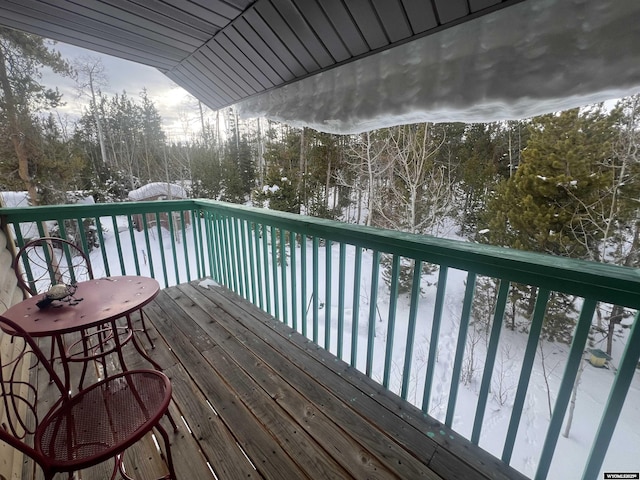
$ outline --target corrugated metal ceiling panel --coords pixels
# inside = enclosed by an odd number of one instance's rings
[[[349,57],[353,57],[361,55],[369,51],[369,49],[361,32],[357,26],[351,14],[345,5],[341,0],[325,0],[321,5],[328,19],[334,27],[348,51]]]
[[[435,0],[438,17],[440,23],[443,24],[459,19],[469,14],[469,7],[466,0]]]
[[[245,41],[254,51],[258,59],[254,60],[254,64],[259,66],[263,61],[267,66],[264,71],[266,73],[267,68],[272,69],[279,78],[274,81],[275,85],[295,79],[295,75],[282,58],[273,51],[267,43],[269,39],[264,36],[259,34],[254,28],[257,24],[250,25],[247,20],[251,13],[240,19],[233,24],[233,29],[237,31],[239,37]],[[254,56],[245,51],[245,53],[250,59]],[[237,40],[236,45],[242,48],[241,42]],[[301,70],[303,68],[298,65]]]
[[[388,40],[392,43],[398,42],[411,36],[412,34],[406,14],[405,10],[399,0],[373,0],[373,4],[378,16],[384,28]],[[430,4],[426,3],[424,9],[431,9]]]
[[[376,12],[369,3],[358,0],[345,0],[346,5],[355,21],[364,38],[367,43],[369,50],[375,50],[390,45]]]
[[[264,42],[258,48],[264,58],[268,58],[271,52],[289,71],[293,75],[293,79],[306,75],[307,72],[304,67],[296,58],[286,45],[278,36],[271,27],[256,11],[251,9],[242,17],[247,21],[249,28],[253,30]]]
[[[301,2],[298,6],[303,17],[307,19],[314,33],[323,47],[331,57],[332,63],[344,61],[352,56],[347,49],[345,43],[340,37],[334,26],[327,17],[325,12],[320,4],[315,2]]]
[[[403,0],[403,5],[414,34],[419,34],[438,26],[438,22],[436,18],[436,14],[433,8],[424,8],[424,5],[418,3],[410,0]]]

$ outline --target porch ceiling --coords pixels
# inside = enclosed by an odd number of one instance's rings
[[[481,107],[489,102],[520,107],[503,111],[503,117],[528,114],[526,99],[553,103],[545,108],[558,106],[552,101],[562,96],[582,101],[597,94],[622,94],[640,86],[640,12],[635,0],[607,0],[599,3],[574,0],[147,0],[0,0],[0,24],[155,67],[210,107],[218,109],[241,102],[241,111],[332,131],[356,131],[382,123],[410,121],[440,112],[457,121],[456,112],[488,114]],[[616,58],[616,71],[600,81],[599,72],[613,54]],[[518,62],[528,54],[535,67],[523,70]],[[598,81],[583,78],[591,71]],[[425,71],[440,72],[431,79]],[[551,82],[539,83],[546,74]]]

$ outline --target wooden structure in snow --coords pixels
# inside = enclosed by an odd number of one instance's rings
[[[152,182],[128,193],[128,201],[145,201],[164,200],[185,199],[188,197],[185,189],[178,185],[165,182]],[[179,212],[163,212],[159,213],[146,213],[146,223],[150,227],[156,225],[159,220],[161,226],[168,230],[170,229],[169,220],[171,214],[174,229],[175,228],[183,228],[183,223],[182,218]],[[138,232],[144,230],[144,219],[142,214],[136,214],[131,217]],[[191,221],[189,212],[184,212],[184,225],[189,225]]]

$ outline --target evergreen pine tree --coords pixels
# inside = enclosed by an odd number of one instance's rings
[[[489,204],[488,213],[489,237],[493,243],[525,250],[579,258],[587,257],[589,248],[594,248],[600,238],[598,228],[583,221],[588,212],[588,205],[599,199],[606,179],[602,167],[611,153],[610,142],[606,141],[607,134],[611,136],[611,123],[606,115],[599,111],[582,113],[575,109],[560,113],[539,117],[531,123],[531,135],[526,149],[522,154],[522,162],[513,178],[501,183]]]
[[[5,144],[3,150],[8,156],[0,165],[2,173],[13,175],[16,171],[33,204],[38,204],[37,187],[40,179],[47,174],[41,171],[38,175],[38,157],[41,157],[41,128],[34,114],[38,109],[55,108],[61,101],[61,94],[56,90],[48,89],[38,81],[40,68],[47,67],[60,74],[67,75],[71,74],[71,68],[62,58],[59,52],[49,49],[42,38],[32,35],[5,28],[0,28],[0,127],[1,137],[10,141],[9,145]],[[7,186],[13,189],[17,179],[5,179]]]
[[[484,224],[489,228],[488,238],[492,243],[519,249],[577,258],[589,258],[590,252],[597,248],[602,236],[602,229],[585,219],[592,217],[588,207],[600,200],[607,177],[603,167],[611,154],[611,146],[607,139],[611,137],[612,120],[599,108],[581,111],[576,109],[534,118],[530,125],[530,137],[526,149],[522,153],[522,161],[514,176],[500,183],[488,205]],[[572,298],[552,293],[545,320],[544,333],[548,338],[566,341],[570,338],[574,321]],[[519,292],[521,310],[528,316],[532,313],[537,293],[536,289],[515,285],[515,289]]]

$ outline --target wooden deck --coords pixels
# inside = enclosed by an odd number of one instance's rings
[[[184,418],[179,430],[172,438],[172,451],[177,474],[180,479],[349,479],[525,479],[522,475],[481,450],[335,357],[223,287],[202,287],[194,282],[163,290],[145,309],[156,346],[149,354],[162,365],[173,384],[173,418]],[[153,478],[164,472],[165,466],[150,437],[129,450],[125,462],[127,472],[137,478]],[[83,479],[105,479],[111,474],[111,465],[104,464],[80,474]],[[131,346],[126,346],[129,367],[149,367]]]

